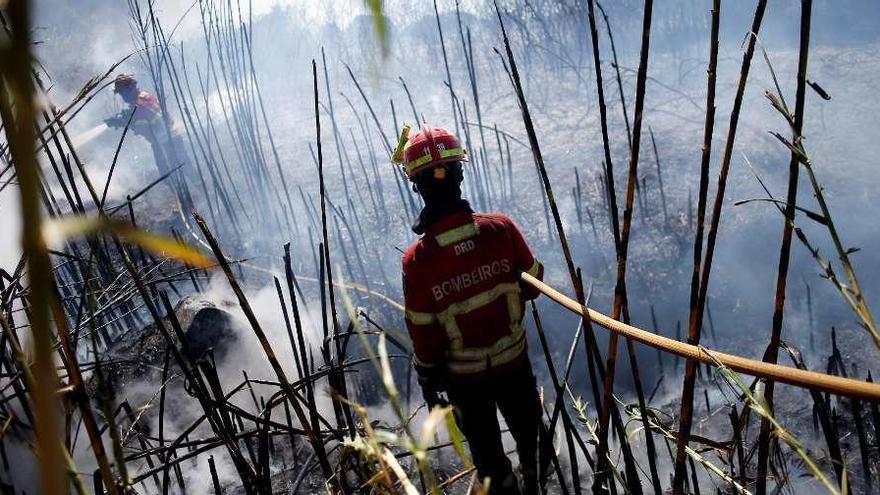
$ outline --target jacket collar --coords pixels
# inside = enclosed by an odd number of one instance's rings
[[[438,221],[430,226],[424,238],[429,238],[440,247],[446,247],[469,239],[479,234],[479,228],[473,217],[473,212],[469,210],[463,210],[451,214]]]

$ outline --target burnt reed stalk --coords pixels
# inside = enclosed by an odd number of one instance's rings
[[[615,72],[616,80],[620,98],[621,107],[626,129],[627,143],[630,149],[632,148],[632,133],[628,113],[624,89],[623,87],[621,73],[612,29],[608,16],[600,2],[596,1],[596,4],[602,15],[606,28],[612,53],[613,65]],[[597,71],[599,70],[597,65]]]
[[[398,75],[398,79],[402,86],[407,97],[408,102],[413,113],[413,119],[414,125],[418,125],[421,121],[410,91],[403,77]],[[395,129],[399,136],[398,129]],[[393,107],[393,100],[392,102],[392,109]]]
[[[599,379],[603,379],[604,375],[604,370],[599,352],[591,319],[583,316],[582,321],[586,336],[584,342],[584,349],[587,361],[587,367],[593,400],[597,413],[602,407],[602,396],[599,391]],[[579,266],[576,273],[578,289],[581,293],[584,293],[583,278],[581,269]],[[582,305],[582,313],[586,314],[586,302],[587,296]]]
[[[473,172],[473,180],[472,185],[478,202],[483,210],[489,209],[487,192],[486,179],[479,164],[479,153],[475,153]],[[457,100],[460,105],[459,109],[461,110],[460,120],[464,123],[463,127],[467,149],[473,150],[477,148],[472,140],[468,116],[467,101]]]
[[[838,482],[842,487],[844,478],[850,475],[844,472],[846,465],[844,462],[839,441],[839,436],[834,424],[832,423],[829,410],[821,393],[813,389],[809,390],[813,404],[813,409],[814,413],[818,418],[826,444],[833,469]],[[806,370],[808,369],[799,350],[788,344],[783,344],[783,346],[788,353],[792,361],[798,369]]]
[[[335,111],[333,103],[332,93],[330,89],[330,81],[325,52],[322,46],[321,54],[327,103],[326,108],[328,114],[330,118],[337,158],[339,162],[340,170],[343,183],[343,188],[345,192],[346,198],[350,198],[351,194],[349,188],[348,179],[345,168],[345,163],[343,159],[343,149],[341,145],[339,133],[335,115]]]
[[[158,439],[159,449],[164,451],[165,437],[165,415],[166,395],[167,387],[163,386],[160,391],[159,398],[158,425]],[[161,461],[162,473],[162,478],[161,489],[163,495],[167,495],[170,481],[169,465],[168,461],[170,458],[168,452],[161,452],[158,454]],[[162,383],[166,383],[168,379],[169,371],[171,360],[171,353],[170,348],[166,345],[164,355],[162,373]]]
[[[642,124],[653,5],[653,0],[646,0],[644,6],[642,39],[635,100],[632,148],[630,156],[622,229],[617,254],[617,276],[611,317],[624,322],[629,321],[628,306],[626,290],[626,269],[629,239],[632,222],[633,206],[637,176]],[[608,479],[607,461],[608,445],[608,430],[613,393],[618,337],[611,334],[606,357],[603,403],[598,428],[599,443],[597,455],[601,466],[598,470],[594,485],[594,491],[604,491],[603,485]],[[661,491],[659,478],[656,467],[656,451],[653,441],[635,355],[634,345],[631,339],[627,338],[626,343],[638,401],[643,423],[649,464],[654,492],[659,495]],[[629,479],[629,486],[638,486],[638,480]]]
[[[714,250],[724,201],[724,197],[741,108],[755,47],[767,4],[767,0],[758,0],[742,61],[737,89],[730,115],[729,125],[719,172],[709,228],[707,234],[704,260],[700,275],[700,279],[696,320],[697,324],[701,324],[708,293],[708,286],[714,254]]]
[[[333,275],[330,257],[329,237],[327,222],[327,205],[323,163],[323,149],[321,135],[317,67],[316,62],[312,59],[315,122],[316,126],[316,145],[318,166],[323,253],[323,258],[325,265],[321,267],[326,270],[326,287],[329,303],[330,316],[333,328],[333,340],[335,344],[335,370],[330,376],[331,385],[342,398],[347,398],[346,383],[342,366],[344,359],[344,354],[341,346],[339,322],[333,285]],[[338,419],[338,426],[346,425],[351,436],[355,436],[354,427],[354,422],[348,405],[340,401],[334,401],[334,407],[337,411]],[[380,126],[377,119],[376,124]],[[327,364],[334,366],[331,362]]]
[[[700,341],[702,324],[696,320],[700,313],[698,309],[699,277],[702,258],[704,225],[711,158],[711,149],[715,116],[715,98],[719,37],[721,0],[712,0],[712,13],[709,62],[707,72],[707,86],[706,111],[700,169],[700,178],[697,211],[697,221],[694,238],[693,265],[691,280],[688,337],[688,343],[698,345]],[[695,372],[699,363],[693,360],[687,360],[681,399],[673,484],[673,494],[680,495],[684,492],[686,449],[692,421],[695,380]]]
[[[368,173],[367,168],[360,150],[359,145],[354,135],[353,130],[349,127],[348,129],[351,142],[355,150],[355,154],[365,183],[368,191],[372,208],[374,212],[386,214],[384,210],[380,208],[379,204],[376,197],[378,194],[374,191],[373,186],[374,180],[371,180],[370,174]],[[377,183],[377,189],[379,187]]]
[[[282,311],[282,314],[289,341],[294,357],[295,364],[299,378],[304,378],[305,376],[294,336],[286,303],[280,281],[277,277],[273,277],[273,280],[279,300]]]
[[[789,166],[789,180],[785,208],[785,217],[779,258],[771,334],[764,360],[773,363],[777,363],[783,321],[784,305],[790,259],[791,246],[797,198],[800,161],[799,154],[792,150]],[[806,75],[809,52],[812,0],[802,0],[801,6],[800,39],[795,108],[792,125],[793,143],[799,143],[802,138],[806,92]],[[767,418],[762,418],[758,446],[756,490],[757,495],[764,495],[766,491],[767,467],[768,462],[771,426]],[[764,397],[772,413],[773,410],[774,382],[769,380],[765,384]]]
[[[612,229],[615,245],[615,250],[619,249],[620,239],[620,233],[618,215],[618,211],[614,181],[613,164],[611,157],[609,137],[608,133],[607,114],[599,50],[599,42],[594,9],[594,0],[587,0],[588,10],[588,18],[592,44],[593,62],[596,78],[596,82],[604,156],[605,172],[604,170],[605,185],[607,193],[605,197],[610,204],[609,210]]]
[[[654,155],[656,167],[658,183],[658,186],[660,194],[664,220],[664,226],[668,228],[669,222],[667,204],[662,175],[661,165],[655,137],[652,129],[649,125],[649,132],[651,139],[652,147]]]
[[[134,410],[126,400],[119,407],[124,410],[132,431],[137,435],[141,450],[147,453],[144,458],[150,471],[155,470],[155,465],[153,460],[153,456],[149,454],[151,448],[151,444],[145,437],[145,432],[137,423],[138,419]],[[161,490],[161,482],[157,472],[153,472],[152,479],[157,490]],[[161,457],[156,453],[155,457],[161,465]],[[119,464],[124,466],[124,463]]]
[[[292,342],[294,348],[294,352],[299,354],[299,359],[301,363],[302,373],[301,378],[305,380],[309,404],[313,404],[314,401],[311,392],[310,381],[308,377],[312,374],[307,355],[307,347],[304,338],[304,332],[296,294],[300,293],[294,272],[291,265],[290,243],[286,243],[283,247],[284,251],[283,260],[288,293],[291,300],[291,309],[294,317],[294,321],[297,334],[297,340],[295,346]],[[316,424],[313,417],[312,424]]]
[[[482,111],[480,103],[479,96],[470,27],[468,27],[467,32],[465,49],[467,66],[472,95],[476,114],[481,147],[479,151],[476,155],[482,159],[478,160],[481,164],[480,168],[483,179],[484,192],[488,208],[492,210],[493,206],[492,183],[489,163],[485,154],[486,150],[485,133],[482,118]],[[459,28],[461,26],[459,16]]]
[[[102,480],[111,494],[127,489],[127,476],[121,476],[122,487],[118,486],[111,469],[107,455],[101,439],[101,435],[93,408],[87,392],[78,361],[75,345],[70,339],[71,334],[68,327],[66,316],[56,300],[53,304],[51,310],[57,327],[61,350],[60,354],[64,363],[68,376],[68,380],[73,388],[72,398],[77,405],[101,474]],[[111,446],[118,457],[122,449],[118,439],[112,436],[116,434],[114,431],[111,435]],[[104,409],[103,413],[107,416],[109,396],[99,396],[97,402]],[[117,458],[117,467],[122,475],[125,471],[124,463],[120,463]],[[109,427],[115,429],[109,415],[105,420],[109,422]],[[92,349],[97,356],[96,344]],[[84,287],[84,292],[89,289]]]
[[[306,397],[305,401],[308,408],[310,425],[313,430],[319,430],[320,416],[317,409],[314,391],[314,381],[312,377],[314,372],[313,363],[309,358],[312,350],[306,345],[303,326],[296,295],[298,292],[304,302],[303,295],[291,266],[289,242],[284,247],[284,256],[285,274],[295,326],[297,333],[297,344],[304,375],[299,380],[304,383]]]
[[[577,456],[572,436],[573,432],[573,425],[564,403],[566,385],[560,382],[547,342],[543,327],[536,305],[531,301],[531,308],[534,321],[550,376],[554,387],[555,397],[550,424],[548,431],[555,431],[555,426],[557,419],[561,413],[572,474],[572,484],[575,494],[582,494],[578,469]],[[559,482],[561,486],[565,487],[565,480],[560,477]]]
[[[473,70],[472,52],[469,50],[469,46],[464,33],[465,32],[462,24],[459,1],[455,1],[455,7],[456,19],[460,42],[467,75],[476,108],[477,106],[478,124],[481,121],[479,104]],[[490,208],[487,180],[484,168],[480,166],[480,154],[479,151],[474,154],[474,165],[473,169],[474,173],[475,185],[478,192],[478,199],[481,209],[486,210]],[[468,149],[475,150],[476,148],[471,145],[468,127],[468,122],[466,111],[466,103],[463,103],[464,107],[464,114],[461,119],[462,125],[467,137],[468,145]],[[482,137],[482,129],[479,129],[481,133]]]
[[[227,191],[226,183],[232,184],[233,182],[226,156],[221,150],[220,138],[211,114],[208,97],[212,73],[207,71],[203,80],[200,69],[197,64],[196,74],[202,94],[202,101],[205,111],[205,127],[202,138],[204,145],[200,148],[213,183],[215,192],[226,209],[230,214],[230,220],[236,232],[240,232],[238,213],[238,209],[232,207],[230,197],[234,197],[240,207],[241,211],[246,211],[237,187],[232,187],[231,196]],[[200,123],[199,113],[196,111],[196,120]],[[214,147],[217,149],[216,155],[220,160],[215,159]],[[237,151],[237,143],[233,140],[234,147]],[[218,95],[222,104],[222,95]],[[212,66],[210,58],[208,64]]]
[[[838,403],[841,407],[844,400],[852,417],[856,432],[860,451],[860,458],[863,473],[866,492],[871,492],[872,484],[872,478],[868,456],[867,440],[864,427],[863,419],[861,413],[861,402],[854,398],[842,398],[838,397]],[[836,361],[836,366],[840,376],[846,378],[849,376],[841,354],[835,344],[835,349],[830,359]],[[853,375],[857,375],[857,366],[853,362]],[[847,483],[848,493],[851,493],[851,484]],[[839,484],[843,486],[842,475],[839,479]],[[785,343],[781,341],[779,346],[786,347]]]
[[[41,113],[43,118],[46,123],[46,130],[51,133],[51,140],[61,159],[56,161],[43,132],[38,133],[42,148],[49,160],[57,180],[72,212],[83,212],[83,206],[76,187],[75,181],[71,181],[69,185],[64,176],[58,168],[57,162],[60,161],[67,173],[67,178],[72,179],[73,177],[69,162],[58,137],[58,133],[55,129],[52,119],[47,111],[43,110]],[[40,79],[36,79],[38,86]]]
[[[437,0],[433,0],[433,5],[441,48],[446,76],[450,97],[450,108],[453,118],[455,131],[455,135],[460,136],[458,116],[455,109],[455,97],[452,85],[452,80],[444,36],[438,8],[437,4]]]
[[[873,488],[873,483],[871,467],[872,462],[869,456],[869,450],[866,429],[862,413],[862,405],[861,401],[854,399],[848,399],[851,412],[856,428],[859,445],[860,460],[866,489],[869,493]],[[856,364],[853,362],[853,376],[856,376]]]
[[[567,421],[563,416],[563,426],[567,429],[566,433],[571,439],[576,440],[578,446],[591,469],[595,469],[595,464],[579,431],[574,427],[564,401],[564,392],[569,392],[568,388],[568,380],[570,376],[577,345],[579,343],[583,328],[583,321],[579,323],[568,352],[561,381],[558,381],[562,387],[562,394],[558,395],[552,411],[550,425],[546,430],[553,431],[558,420],[561,415],[568,417]],[[549,357],[549,346],[545,350],[545,357]],[[548,364],[553,364],[551,360]]]
[[[557,400],[564,394],[564,390],[558,379],[553,363],[548,350],[539,313],[535,304],[531,302],[532,313],[545,357],[554,385],[554,389],[557,395]],[[562,473],[558,471],[560,467],[558,457],[555,450],[550,449],[551,461],[557,470],[557,478],[561,492],[565,495],[569,493],[565,478]],[[564,423],[566,430],[566,436],[569,455],[575,456],[571,435],[571,425]],[[576,461],[572,464],[574,487],[577,493],[581,493],[577,472],[576,457],[570,457]],[[553,430],[542,425],[542,431],[538,434],[550,435]]]

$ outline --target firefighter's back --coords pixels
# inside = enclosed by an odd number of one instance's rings
[[[518,281],[520,271],[530,271],[537,275],[540,268],[512,221],[503,214],[487,214],[462,211],[446,217],[430,226],[425,235],[410,247],[403,259],[408,310],[433,325],[424,331],[443,332],[445,363],[450,381],[480,380],[503,373],[525,360],[526,343],[522,327],[523,299]]]

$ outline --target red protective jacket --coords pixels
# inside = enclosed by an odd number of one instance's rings
[[[524,300],[536,297],[538,292],[521,286],[518,273],[525,271],[539,278],[543,277],[543,266],[536,260],[515,224],[506,215],[473,213],[464,209],[439,220],[428,228],[424,236],[412,244],[402,258],[403,284],[407,327],[413,343],[416,365],[420,373],[433,372],[445,374],[451,382],[472,380],[512,367],[526,358],[526,342],[522,326]]]
[[[144,90],[140,90],[137,95],[135,101],[131,104],[135,111],[130,127],[137,134],[158,140],[161,139],[163,133],[160,126],[161,122],[162,112],[157,96]]]

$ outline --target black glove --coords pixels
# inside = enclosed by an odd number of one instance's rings
[[[415,366],[418,376],[418,381],[422,390],[423,397],[429,409],[433,409],[434,406],[446,407],[449,403],[441,394],[445,389],[442,374],[435,368],[428,368],[417,365]]]
[[[422,391],[423,397],[429,409],[432,409],[436,406],[445,407],[449,405],[449,403],[446,398],[440,394],[444,391],[431,384],[422,385]]]
[[[113,116],[108,118],[103,121],[108,127],[115,128],[120,128],[125,126],[127,119],[122,113]]]

